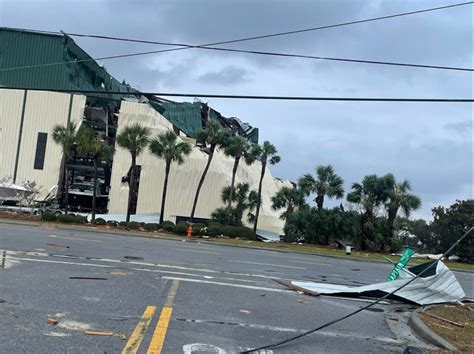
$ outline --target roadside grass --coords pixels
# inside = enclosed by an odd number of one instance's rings
[[[222,239],[217,238],[213,239],[208,239],[215,243],[232,244],[239,245],[245,247],[254,247],[256,246],[264,248],[274,249],[303,252],[318,255],[326,255],[350,259],[352,258],[370,260],[381,261],[389,263],[385,257],[389,258],[393,262],[397,262],[400,257],[387,254],[383,254],[374,252],[368,252],[353,250],[350,255],[346,255],[345,250],[321,246],[317,245],[276,243],[267,243],[263,242],[233,239]],[[453,262],[445,261],[444,263],[451,269],[474,271],[474,264],[471,264],[459,262]],[[412,258],[409,263],[409,265],[416,265],[424,263],[428,261],[427,259]]]
[[[474,353],[474,304],[468,304],[464,306],[458,305],[441,305],[427,309],[421,312],[421,318],[429,328],[458,348],[461,352]],[[450,321],[455,322],[463,326],[461,327],[440,319],[434,318],[428,315],[429,314],[434,315]]]

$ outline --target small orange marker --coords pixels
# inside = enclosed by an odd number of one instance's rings
[[[187,233],[187,237],[190,238],[192,237],[192,231],[193,233],[192,227],[193,226],[189,225],[186,231]]]

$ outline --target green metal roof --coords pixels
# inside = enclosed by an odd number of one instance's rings
[[[68,36],[34,32],[4,28],[0,28],[0,85],[21,88],[63,90],[86,90],[103,91],[105,95],[97,94],[93,95],[120,100],[124,96],[107,94],[107,91],[118,91],[126,93],[137,92],[127,85],[121,83],[111,76],[104,68],[100,66]],[[37,65],[52,64],[46,66]]]
[[[67,35],[53,34],[0,27],[0,86],[30,89],[101,91],[102,93],[87,94],[90,102],[103,106],[116,107],[116,102],[127,97],[136,97],[140,92],[112,77],[104,68],[99,65]],[[195,137],[207,118],[216,119],[224,126],[227,118],[223,117],[220,113],[201,102],[188,103],[154,101],[150,96],[149,104],[173,124],[189,136]],[[258,143],[258,129],[254,128],[245,134],[250,141]],[[124,94],[109,94],[108,92],[123,92]]]

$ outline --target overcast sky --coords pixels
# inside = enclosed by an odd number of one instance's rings
[[[252,101],[208,99],[209,104],[226,116],[235,116],[260,128],[260,141],[268,140],[275,144],[282,158],[281,163],[272,168],[274,176],[295,180],[306,172],[313,172],[317,164],[332,164],[339,175],[344,177],[346,192],[352,183],[361,180],[363,175],[393,173],[398,180],[409,179],[414,193],[422,198],[423,207],[413,216],[431,218],[431,207],[441,204],[449,205],[457,199],[473,198],[473,104]],[[134,1],[108,0],[53,1],[33,0],[0,0],[0,26],[121,36],[161,41],[198,44],[337,23],[456,3],[451,0],[398,1],[274,0],[213,0]],[[256,56],[191,49],[182,51],[100,62],[119,80],[124,79],[136,88],[148,91],[259,95],[350,96],[453,98],[473,97],[473,74],[465,72],[380,66],[336,62]],[[473,6],[466,6],[439,11],[332,29],[228,45],[226,47],[326,56],[451,66],[473,67]],[[76,42],[93,57],[166,48],[159,46],[77,38]]]

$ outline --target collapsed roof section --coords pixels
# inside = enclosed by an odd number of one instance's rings
[[[0,27],[0,69],[18,68],[17,69],[0,71],[0,86],[23,89],[34,89],[99,91],[99,93],[87,93],[88,105],[107,108],[112,111],[118,108],[121,100],[136,100],[140,102],[147,102],[180,130],[189,136],[195,138],[197,133],[203,126],[208,119],[216,119],[224,128],[228,128],[255,143],[258,143],[258,129],[242,122],[237,118],[226,118],[203,102],[174,102],[153,96],[145,98],[139,91],[124,82],[120,82],[110,75],[105,68],[99,65],[66,34],[62,35]],[[123,94],[112,94],[108,92],[123,92]]]

